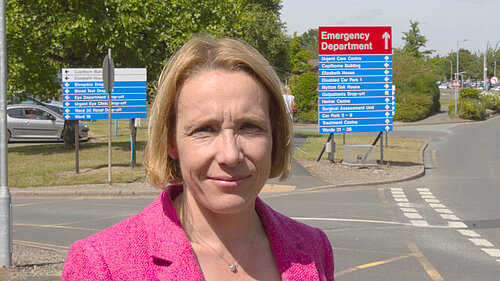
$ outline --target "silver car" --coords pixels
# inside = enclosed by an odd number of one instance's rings
[[[46,107],[33,104],[16,104],[7,106],[7,139],[25,139],[29,138],[34,139],[61,139],[61,135],[64,125],[63,116]],[[80,121],[79,124],[79,136],[84,139],[88,138],[88,125]]]

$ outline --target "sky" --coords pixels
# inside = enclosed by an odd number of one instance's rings
[[[321,26],[392,26],[393,47],[399,48],[403,46],[402,33],[408,31],[410,27],[410,21],[418,21],[421,34],[427,38],[426,50],[436,50],[433,54],[446,55],[451,51],[455,51],[457,47],[457,41],[468,40],[459,44],[460,49],[467,49],[471,51],[484,53],[488,43],[491,48],[500,47],[500,0],[282,0],[281,18],[287,27],[287,33],[291,35],[296,31],[299,36],[306,31]]]

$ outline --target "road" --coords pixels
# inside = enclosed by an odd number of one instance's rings
[[[307,224],[321,228],[326,232],[334,248],[336,271],[336,280],[499,280],[500,271],[500,170],[497,165],[500,152],[500,116],[485,122],[476,123],[397,127],[394,135],[423,138],[429,142],[425,157],[426,176],[410,182],[388,185],[340,188],[317,191],[308,191],[303,188],[322,184],[302,174],[296,192],[263,194],[262,198],[275,209]],[[59,249],[67,249],[72,242],[90,235],[138,212],[154,198],[14,198],[14,239],[19,242],[28,243]]]

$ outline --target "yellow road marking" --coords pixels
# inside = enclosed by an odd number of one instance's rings
[[[30,206],[35,205],[39,205],[48,204],[57,203],[61,201],[46,201],[44,202],[38,202],[30,203],[18,204],[14,204],[11,206],[15,207]],[[70,200],[74,201],[77,200],[81,200],[81,198],[76,198],[74,199],[67,199]]]
[[[407,241],[407,245],[410,250],[411,250],[413,254],[417,259],[429,276],[435,281],[442,281],[444,280],[440,274],[425,257],[423,254],[414,243]]]
[[[434,166],[437,166],[437,153],[435,149],[433,150],[432,151],[432,156],[434,164]]]
[[[265,193],[270,192],[285,192],[294,191],[296,187],[291,185],[279,185],[269,184],[265,184],[261,192]]]
[[[83,230],[94,231],[100,231],[101,229],[84,228],[80,227],[75,227],[59,225],[45,225],[27,224],[14,224],[14,226],[23,226],[34,227],[45,228],[49,228],[68,229]]]
[[[411,255],[405,255],[388,259],[370,263],[361,265],[344,270],[339,272],[335,274],[335,278],[336,277],[347,274],[347,273],[351,273],[358,270],[374,267],[378,266],[392,262],[404,259],[415,255],[413,254],[409,254]]]
[[[68,250],[70,248],[67,246],[62,246],[51,244],[35,242],[31,241],[13,240],[14,243],[28,245],[35,246],[39,246],[52,248]]]

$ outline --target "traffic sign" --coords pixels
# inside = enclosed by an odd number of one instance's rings
[[[493,86],[494,85],[498,84],[499,80],[498,77],[494,76],[492,78],[491,76],[490,82]]]
[[[63,116],[65,120],[85,120],[108,119],[109,105],[108,93],[106,91],[103,79],[103,70],[99,68],[62,69],[63,87]],[[146,84],[146,68],[115,68],[114,83],[110,82],[107,86],[111,92],[111,118],[116,119],[123,119],[146,118],[146,107],[147,103]]]
[[[452,83],[452,87],[460,87],[461,85],[458,79],[455,79]]]
[[[319,81],[318,92],[319,132],[324,133],[357,132],[392,131],[393,127],[393,117],[395,113],[395,98],[393,84],[391,27],[319,27]]]

